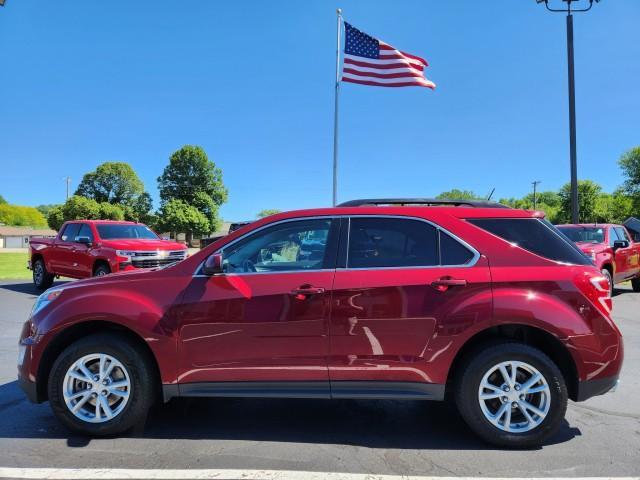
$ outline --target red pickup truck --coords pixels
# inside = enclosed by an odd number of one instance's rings
[[[625,226],[614,224],[564,224],[556,227],[576,244],[610,280],[611,290],[613,285],[630,280],[634,291],[640,293],[640,242],[634,242],[630,233]]]
[[[56,275],[74,278],[84,278],[140,268],[150,268],[162,266],[183,260],[187,255],[187,249],[184,244],[163,240],[147,226],[139,223],[119,221],[93,220],[77,220],[64,223],[56,238],[34,238],[30,241],[28,266],[33,272],[33,281],[36,287],[43,290],[51,286]]]

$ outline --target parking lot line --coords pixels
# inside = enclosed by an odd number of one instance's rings
[[[173,480],[177,479],[256,480],[480,480],[521,480],[521,477],[448,477],[393,475],[381,475],[362,473],[319,472],[307,471],[221,469],[115,469],[81,468],[77,469],[65,468],[12,468],[0,467],[0,478],[34,479],[71,480],[90,478],[95,479],[134,479]],[[574,480],[605,480],[609,479],[624,480],[638,480],[640,477],[574,477]],[[529,477],[525,480],[551,480],[563,477]]]

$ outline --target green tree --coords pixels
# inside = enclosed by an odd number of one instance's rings
[[[190,244],[193,233],[209,233],[215,230],[219,224],[218,209],[227,199],[228,193],[222,179],[222,172],[213,162],[209,160],[204,150],[198,146],[186,145],[171,155],[169,164],[158,179],[158,184],[162,206],[160,213],[161,217],[167,210],[164,205],[173,200],[180,200],[182,204],[196,209],[207,221],[208,225],[204,231],[184,230],[187,234],[187,240]],[[187,225],[197,225],[200,230],[203,226],[200,220],[196,221],[191,212],[188,216],[193,217],[194,222],[186,222]],[[160,217],[159,224],[164,224],[165,220]],[[171,210],[178,204],[174,204]]]
[[[64,222],[63,206],[61,204],[50,209],[46,217],[47,218],[47,222],[50,228],[57,231],[59,230]]]
[[[45,217],[36,208],[25,206],[13,205],[6,203],[0,203],[0,224],[15,226],[24,226],[43,227],[47,225]]]
[[[261,211],[257,214],[258,219],[259,218],[262,218],[279,213],[282,211],[278,209],[265,209]]]
[[[640,145],[625,152],[620,158],[618,162],[625,180],[622,188],[627,195],[631,196],[636,211],[640,210]]]
[[[172,199],[163,204],[158,216],[158,223],[157,227],[159,231],[176,233],[183,232],[189,232],[197,234],[205,234],[211,232],[211,226],[209,221],[205,215],[196,208],[179,199]]]
[[[0,195],[0,204],[6,204],[8,203],[2,195]]]
[[[436,199],[455,200],[483,200],[484,198],[474,193],[473,191],[467,190],[452,189],[448,191],[443,192],[436,196]]]
[[[48,216],[50,210],[55,207],[59,205],[55,204],[43,204],[35,207],[37,210],[41,212],[44,217]]]
[[[105,202],[100,203],[92,199],[77,195],[73,195],[62,206],[55,206],[49,210],[47,217],[47,222],[52,229],[59,230],[64,222],[72,220],[103,219],[112,220],[125,220],[125,213],[122,206]]]
[[[579,223],[588,223],[596,221],[596,204],[602,190],[600,185],[590,180],[578,180],[578,189]],[[571,222],[571,187],[570,183],[566,183],[559,191],[560,203],[560,208],[557,221],[563,223]]]
[[[631,216],[633,211],[633,198],[624,194],[623,190],[616,190],[613,194],[601,193],[596,200],[595,215],[594,221],[602,223],[621,223]]]
[[[85,174],[76,191],[75,195],[83,196],[94,200],[100,203],[106,202],[115,204],[130,205],[141,195],[145,192],[143,183],[129,164],[122,162],[105,162],[97,167],[95,171]]]

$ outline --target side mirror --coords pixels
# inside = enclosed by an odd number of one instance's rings
[[[82,244],[89,246],[91,246],[92,243],[90,238],[86,236],[78,236],[80,237],[76,237],[76,242]]]
[[[223,259],[222,254],[214,253],[207,258],[204,264],[203,269],[203,273],[208,276],[212,276],[214,275],[223,273]]]
[[[614,242],[613,249],[616,250],[620,248],[625,248],[629,247],[629,242],[625,240],[615,240]]]

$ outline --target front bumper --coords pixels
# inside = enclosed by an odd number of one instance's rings
[[[19,375],[18,378],[18,383],[20,387],[26,395],[30,402],[35,403],[40,403],[40,399],[38,397],[37,387],[36,383],[28,380]]]
[[[602,378],[598,379],[582,381],[578,383],[577,401],[584,401],[592,397],[604,394],[608,392],[613,391],[617,388],[619,382],[619,378],[616,374],[616,376]]]

